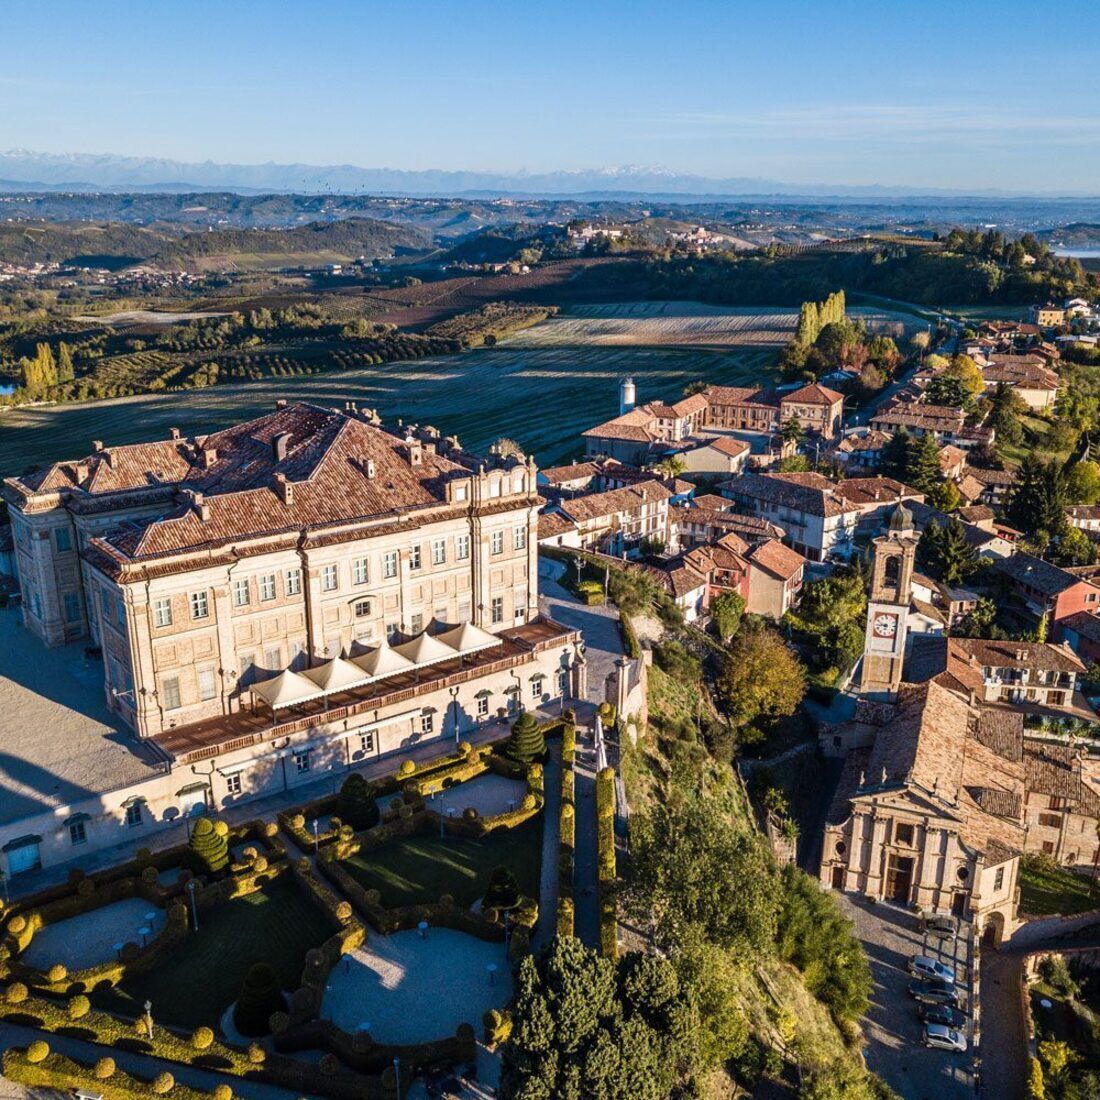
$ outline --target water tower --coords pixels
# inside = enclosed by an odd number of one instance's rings
[[[621,380],[619,385],[620,393],[620,416],[632,410],[635,406],[636,401],[635,384],[633,378],[627,377]]]

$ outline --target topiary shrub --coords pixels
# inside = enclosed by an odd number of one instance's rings
[[[305,827],[306,821],[305,817],[303,813],[297,812],[290,819],[292,827],[296,829],[302,829]]]
[[[208,1049],[212,1044],[215,1037],[212,1029],[207,1026],[200,1026],[194,1030],[191,1036],[191,1044],[194,1049],[200,1051]]]
[[[113,1076],[116,1070],[116,1064],[113,1058],[109,1057],[102,1057],[94,1065],[93,1073],[96,1079],[105,1080]]]
[[[216,1085],[211,1094],[214,1100],[233,1100],[233,1093],[231,1087],[223,1082]]]
[[[224,870],[229,863],[228,845],[225,833],[219,831],[211,818],[202,817],[194,825],[189,843],[191,862],[196,873],[204,873],[215,874]]]
[[[31,1042],[27,1048],[26,1055],[27,1061],[33,1064],[37,1064],[42,1062],[49,1057],[50,1051],[49,1045],[44,1040],[36,1040]]]
[[[67,1010],[70,1019],[77,1020],[87,1015],[91,1008],[89,998],[83,995],[76,995],[68,1001]]]
[[[263,824],[262,832],[264,837],[268,839],[275,839],[278,833],[279,828],[277,823],[273,822],[267,822]]]
[[[268,963],[261,962],[253,965],[246,974],[233,1014],[234,1023],[240,1033],[249,1037],[263,1035],[268,1032],[269,1020],[273,1013],[286,1010],[286,999],[280,987],[274,968]]]
[[[510,734],[504,745],[503,750],[505,756],[518,763],[528,764],[541,759],[546,753],[545,737],[537,719],[532,713],[524,711],[513,723]]]
[[[514,875],[507,866],[497,866],[491,874],[489,883],[482,901],[482,911],[489,909],[509,910],[515,908],[519,903],[521,894],[518,883]]]
[[[9,920],[7,927],[8,932],[14,935],[18,935],[25,931],[27,924],[26,919],[22,914],[17,914]]]
[[[47,972],[47,979],[52,984],[64,981],[67,977],[68,973],[66,967],[59,963],[50,967]]]
[[[153,866],[145,866],[141,872],[141,880],[146,886],[150,887],[156,884],[158,880],[158,870]]]
[[[247,1052],[247,1056],[250,1063],[256,1065],[261,1065],[265,1062],[267,1055],[266,1050],[259,1044],[254,1042],[249,1045]],[[273,1014],[276,1016],[286,1014]],[[289,1017],[287,1017],[287,1023],[289,1023]]]
[[[254,846],[249,845],[242,850],[241,857],[244,862],[252,863],[258,858],[259,854],[258,849]]]
[[[469,741],[460,741],[457,746],[457,751],[463,758],[467,758],[470,754],[473,747]]]
[[[533,811],[537,806],[537,799],[535,795],[529,793],[523,798],[522,807],[524,811]]]
[[[14,982],[8,986],[5,994],[5,998],[8,1004],[13,1005],[23,1003],[27,998],[29,994],[28,988],[23,982]]]
[[[355,832],[371,828],[379,823],[380,813],[373,788],[363,776],[353,771],[344,781],[337,797],[337,811],[341,821],[351,825]]]
[[[416,769],[414,761],[406,759],[400,764],[398,772],[399,777],[403,778],[409,778],[415,773]]]
[[[474,822],[478,820],[479,815],[478,810],[474,807],[466,807],[463,811],[463,819],[469,822]]]
[[[251,869],[256,873],[263,873],[268,869],[269,865],[267,858],[265,856],[257,855],[255,859],[253,860]]]
[[[156,1076],[151,1083],[152,1092],[158,1095],[164,1095],[170,1092],[176,1083],[171,1073],[164,1071]]]
[[[350,903],[345,900],[338,903],[335,909],[335,914],[338,920],[345,922],[351,919],[352,915],[352,907]]]
[[[297,861],[296,865],[299,872],[303,873],[307,873],[310,871],[311,867],[310,861],[308,857],[302,855]]]
[[[228,837],[229,829],[228,824],[221,820],[216,820],[214,823],[215,832],[222,837]]]

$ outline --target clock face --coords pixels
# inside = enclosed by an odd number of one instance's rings
[[[898,625],[897,616],[889,613],[879,613],[874,618],[872,626],[874,635],[880,638],[892,638],[896,634]]]

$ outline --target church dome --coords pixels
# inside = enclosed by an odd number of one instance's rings
[[[914,521],[912,512],[906,507],[904,503],[899,503],[893,512],[890,519],[888,528],[891,533],[900,533],[909,532],[914,529]]]

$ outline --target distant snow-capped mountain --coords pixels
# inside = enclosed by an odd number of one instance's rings
[[[53,154],[17,149],[0,152],[0,189],[26,189],[128,191],[139,190],[180,191],[205,190],[287,192],[362,192],[412,195],[519,194],[542,197],[611,194],[682,196],[772,195],[878,197],[965,193],[956,191],[864,185],[794,184],[748,177],[712,178],[678,172],[667,167],[634,165],[574,170],[497,172],[431,169],[418,171],[384,168],[365,168],[348,164],[320,166],[297,163],[223,164],[210,161],[190,163],[168,159],[107,154]],[[986,190],[987,195],[1004,193]]]

